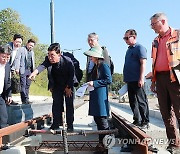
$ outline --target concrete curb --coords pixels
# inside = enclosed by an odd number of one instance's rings
[[[157,119],[162,120],[162,117],[160,111],[156,110],[154,110],[150,109],[149,112],[150,117],[156,118]],[[131,110],[129,104],[130,103],[122,103],[110,102],[111,104],[116,105],[122,108],[126,109]]]

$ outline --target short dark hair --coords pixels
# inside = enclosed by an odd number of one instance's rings
[[[48,51],[56,51],[57,55],[59,53],[61,53],[60,46],[60,44],[58,43],[53,43],[49,46]]]
[[[19,38],[21,38],[23,42],[23,36],[20,34],[15,34],[13,37],[13,39],[14,41]]]
[[[130,35],[134,35],[137,36],[137,32],[133,29],[129,29],[124,33],[128,33],[128,31]]]
[[[35,40],[31,39],[29,39],[27,43],[33,42],[32,43],[36,44]]]

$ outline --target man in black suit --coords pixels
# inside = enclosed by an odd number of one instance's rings
[[[12,100],[11,97],[11,87],[10,70],[10,66],[8,62],[7,64],[7,54],[9,54],[9,50],[4,48],[0,46],[0,73],[1,71],[0,80],[0,129],[8,126],[7,122],[8,120],[8,116],[6,106],[6,104],[10,104]]]
[[[66,110],[67,130],[69,131],[73,131],[74,112],[73,97],[73,86],[75,77],[74,72],[74,67],[73,63],[70,58],[65,56],[61,55],[60,47],[60,43],[54,43],[49,46],[48,51],[48,56],[46,57],[44,62],[36,68],[36,70],[28,77],[31,79],[35,78],[36,75],[41,72],[45,69],[47,68],[48,70],[48,76],[49,82],[48,89],[52,92],[53,104],[52,108],[53,118],[53,123],[50,128],[51,129],[57,129],[60,127],[58,126],[62,124],[62,113],[64,110],[63,103],[64,105],[64,98],[65,96],[66,106]]]

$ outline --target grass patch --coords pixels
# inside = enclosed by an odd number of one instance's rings
[[[30,87],[30,95],[44,96],[51,96],[51,92],[47,90],[47,87],[42,87],[33,82],[32,83]]]

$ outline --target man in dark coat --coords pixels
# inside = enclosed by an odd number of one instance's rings
[[[7,104],[11,103],[12,99],[11,98],[11,87],[10,70],[10,66],[8,62],[7,64],[7,58],[8,50],[4,50],[6,49],[2,47],[0,47],[0,73],[1,71],[0,80],[0,129],[8,126],[7,122],[8,120],[8,116],[7,112],[6,105]]]
[[[47,68],[48,70],[48,77],[49,81],[48,88],[52,93],[53,101],[52,111],[53,115],[53,123],[50,128],[51,129],[57,129],[60,127],[58,126],[62,124],[62,113],[64,110],[63,103],[64,105],[64,98],[65,96],[66,106],[66,110],[67,130],[69,131],[73,131],[74,112],[73,99],[73,95],[74,73],[74,67],[73,63],[69,57],[64,57],[66,56],[61,55],[60,48],[60,44],[58,43],[54,43],[49,46],[48,51],[48,55],[43,63],[37,67],[37,68],[28,78],[33,79],[37,74],[41,72],[45,69]]]

